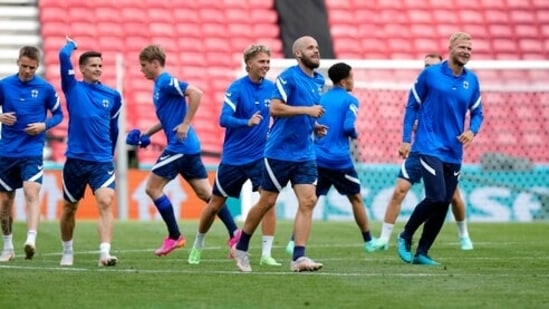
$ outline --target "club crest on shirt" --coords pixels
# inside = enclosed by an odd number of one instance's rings
[[[464,81],[463,83],[463,87],[464,89],[468,89],[469,88],[469,84],[468,81]]]
[[[31,97],[33,98],[37,98],[39,94],[39,91],[37,89],[33,89],[32,91],[31,89]]]
[[[109,106],[109,101],[107,99],[103,99],[102,102],[103,107],[105,107],[105,108]]]

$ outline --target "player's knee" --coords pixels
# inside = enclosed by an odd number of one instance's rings
[[[304,198],[301,199],[299,204],[301,205],[299,206],[305,208],[303,209],[311,210],[314,208],[317,202],[317,197],[314,195],[310,196],[308,196]]]
[[[393,200],[400,202],[405,198],[408,192],[408,189],[399,187],[396,187],[393,193]]]
[[[151,198],[154,200],[157,197],[161,195],[162,195],[162,190],[156,187],[149,185],[147,185],[145,189],[145,193]]]
[[[65,202],[63,206],[63,213],[67,216],[74,216],[77,210],[77,208],[78,204],[76,203]]]
[[[107,195],[103,195],[105,196],[96,197],[96,201],[99,209],[102,210],[108,209],[110,208],[113,201],[113,196]]]
[[[205,202],[209,202],[209,201],[211,197],[212,196],[210,192],[206,190],[197,190],[196,193],[199,199],[200,199]]]

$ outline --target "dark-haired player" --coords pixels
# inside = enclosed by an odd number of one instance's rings
[[[71,55],[77,47],[76,42],[67,37],[67,41],[59,54],[62,89],[65,95],[69,118],[67,142],[66,159],[63,170],[64,205],[60,220],[60,227],[63,250],[60,266],[73,266],[73,236],[75,225],[75,217],[79,201],[83,198],[86,185],[90,186],[95,197],[99,213],[98,229],[100,242],[98,266],[114,266],[118,259],[110,254],[113,224],[112,204],[115,196],[115,172],[113,157],[119,130],[118,125],[119,112],[121,107],[121,96],[119,92],[102,84],[100,80],[102,73],[102,54],[95,51],[88,51],[81,54],[79,58],[79,67],[84,80],[77,80],[71,61]]]

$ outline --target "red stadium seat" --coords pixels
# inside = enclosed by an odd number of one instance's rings
[[[536,18],[536,12],[533,10],[511,10],[510,13],[510,18],[512,23],[531,23],[535,22]]]
[[[274,7],[274,1],[272,0],[247,0],[250,7],[253,8],[269,9],[273,9]]]
[[[217,114],[224,89],[241,69],[242,50],[252,42],[265,43],[271,47],[273,57],[283,57],[277,13],[273,8],[274,0],[198,0],[194,1],[118,0],[82,1],[43,0],[38,2],[45,55],[46,77],[55,81],[59,80],[57,52],[64,43],[67,28],[78,41],[82,50],[94,48],[105,52],[105,83],[114,83],[114,56],[118,51],[124,54],[126,64],[125,95],[132,124],[151,125],[155,118],[150,111],[152,82],[142,77],[137,59],[139,51],[148,44],[159,43],[168,52],[167,69],[179,78],[196,85],[204,90],[204,108],[197,121],[203,142],[211,150],[220,150],[222,131],[212,129],[211,124],[217,122]],[[549,0],[465,0],[457,2],[432,0],[423,1],[411,0],[328,0],[326,5],[336,56],[343,58],[372,59],[400,58],[420,60],[426,52],[446,52],[449,35],[456,31],[467,31],[473,35],[473,59],[548,59],[549,53]],[[371,162],[385,162],[388,157],[398,159],[394,152],[399,142],[398,127],[402,121],[392,115],[401,112],[391,106],[384,110],[379,108],[386,99],[386,92],[369,91],[362,99],[379,105],[370,113],[383,121],[389,136],[386,141],[364,134],[363,138],[372,144],[372,152],[364,155]],[[520,135],[514,131],[495,133],[483,144],[468,153],[467,160],[477,160],[482,152],[493,143],[502,143],[492,147],[512,152],[516,143],[533,143],[529,147],[538,147],[535,143],[548,138],[546,130],[538,134]],[[549,73],[544,71],[524,72],[507,72],[482,70],[479,74],[483,81],[498,82],[511,85],[515,82],[530,82],[542,85],[547,83]],[[409,70],[392,72],[371,70],[365,74],[356,73],[358,79],[396,81],[411,79]],[[507,95],[487,96],[484,100],[501,104],[514,100]],[[496,110],[503,110],[501,117],[508,119],[513,117],[512,110],[491,107],[490,116],[494,115]],[[158,150],[139,153],[153,162],[158,154]],[[547,119],[549,108],[536,109],[533,115],[543,115]],[[501,124],[491,121],[487,121],[486,130]],[[136,116],[134,105],[145,104]],[[380,122],[367,122],[363,127],[368,128]],[[549,161],[549,151],[539,155]],[[398,103],[406,99],[398,97]]]
[[[411,9],[407,11],[408,15],[408,17],[412,26],[416,24],[430,24],[434,21],[433,20],[432,12],[428,10]]]

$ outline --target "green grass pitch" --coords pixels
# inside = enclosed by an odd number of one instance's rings
[[[287,220],[278,223],[273,256],[283,263],[282,267],[258,266],[261,247],[259,229],[252,240],[250,249],[253,272],[248,274],[239,273],[233,261],[228,259],[226,245],[227,235],[221,223],[216,221],[207,238],[200,265],[189,265],[186,260],[196,232],[196,222],[183,221],[180,225],[187,238],[187,245],[165,257],[156,257],[153,252],[165,235],[164,223],[116,222],[112,253],[119,258],[118,266],[110,268],[97,268],[98,242],[95,222],[77,222],[74,244],[75,248],[75,266],[63,269],[58,266],[61,249],[57,222],[42,222],[37,241],[37,253],[32,261],[25,260],[22,248],[26,230],[23,222],[17,222],[14,228],[14,240],[17,257],[15,261],[0,264],[0,308],[549,308],[549,222],[533,223],[473,223],[468,226],[476,249],[466,252],[459,249],[455,224],[451,221],[446,223],[430,254],[444,265],[435,267],[404,264],[396,254],[394,240],[388,251],[369,253],[363,251],[359,231],[353,222],[314,222],[307,253],[312,258],[324,263],[324,268],[316,273],[293,273],[289,271],[289,256],[283,251],[293,224]],[[380,222],[372,222],[373,235],[379,235]],[[402,229],[402,223],[398,223],[393,236]]]

